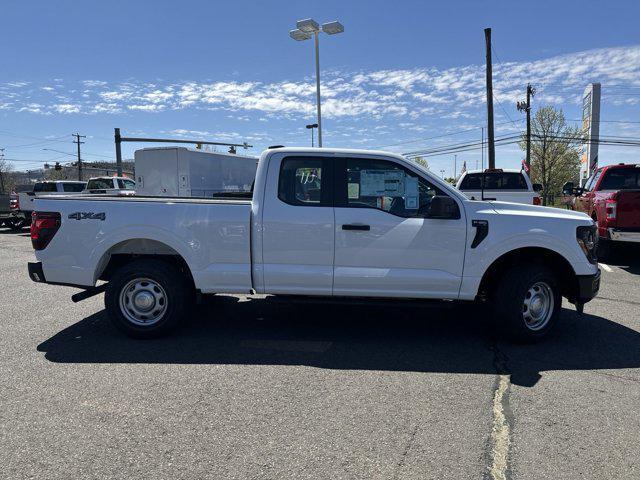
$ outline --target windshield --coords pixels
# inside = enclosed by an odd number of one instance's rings
[[[125,179],[118,179],[118,185],[120,189],[124,189],[131,190],[135,189],[135,182],[131,180]]]
[[[484,190],[528,190],[526,181],[521,173],[515,172],[487,172],[485,173],[479,172],[477,173],[470,173],[465,176],[460,186],[460,190],[482,190],[482,179],[484,176]]]
[[[599,186],[599,190],[617,190],[640,189],[640,168],[614,168],[607,171]]]

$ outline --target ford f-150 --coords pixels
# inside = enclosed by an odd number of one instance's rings
[[[472,200],[424,168],[398,155],[377,151],[294,148],[276,148],[265,151],[259,159],[253,192],[233,198],[230,193],[212,198],[74,196],[35,199],[31,236],[37,261],[29,264],[29,274],[33,281],[76,286],[85,290],[73,296],[76,301],[104,291],[107,314],[117,327],[135,337],[150,337],[177,326],[200,294],[224,293],[351,297],[431,299],[487,302],[504,331],[521,340],[542,338],[557,320],[563,296],[580,308],[598,292],[600,275],[595,256],[596,238],[594,221],[584,213],[520,204]]]

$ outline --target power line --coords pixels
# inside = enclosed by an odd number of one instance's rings
[[[444,134],[428,137],[424,137],[405,141],[393,144],[381,145],[383,146],[372,147],[372,149],[379,149],[393,146],[397,146],[424,141],[456,135],[473,131],[476,131],[484,127],[479,126],[467,129],[451,132]],[[523,119],[515,121],[507,121],[495,124],[495,126],[499,126],[508,124],[519,123],[525,120]]]

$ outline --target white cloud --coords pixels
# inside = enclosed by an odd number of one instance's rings
[[[54,81],[57,99],[44,93],[54,91],[54,86],[45,84],[32,90],[23,88],[31,84],[15,81],[0,85],[0,103],[3,109],[34,113],[55,112],[59,113],[116,114],[129,111],[154,112],[188,109],[223,110],[229,117],[243,121],[277,119],[297,120],[315,116],[315,83],[312,78],[299,81],[285,80],[268,83],[252,81],[182,82],[124,82],[113,84],[100,80],[86,80],[67,86],[59,80]],[[397,118],[399,122],[422,122],[426,119],[461,119],[481,116],[484,103],[484,64],[475,64],[442,69],[424,67],[407,69],[349,72],[331,71],[325,72],[322,86],[323,114],[328,119],[368,118],[372,121]],[[579,105],[585,85],[593,80],[603,83],[603,104],[633,106],[640,102],[640,96],[607,96],[607,87],[613,85],[640,89],[640,45],[580,52],[527,62],[507,62],[494,64],[494,89],[497,100],[496,115],[503,118],[503,108],[516,117],[515,102],[523,98],[526,84],[530,82],[538,89],[535,102],[558,105]]]
[[[19,109],[18,111],[20,112],[39,113],[37,114],[45,113],[45,106],[41,104],[35,103],[28,103]]]
[[[164,105],[154,104],[134,104],[132,105],[128,105],[127,108],[131,110],[146,111],[151,112],[155,112],[163,110],[165,107]]]
[[[80,111],[80,106],[75,104],[58,104],[53,106],[54,110],[58,112],[59,113],[66,114],[79,113]]]
[[[87,87],[102,87],[107,85],[107,82],[99,80],[83,80],[82,84]]]

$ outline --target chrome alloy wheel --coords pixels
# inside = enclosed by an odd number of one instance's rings
[[[153,280],[146,278],[137,278],[127,283],[120,293],[120,300],[119,302],[121,311],[127,320],[136,325],[143,326],[150,326],[160,321],[167,310],[168,300],[166,293],[163,287]]]
[[[523,318],[528,329],[535,331],[541,330],[547,325],[553,313],[555,301],[553,291],[547,283],[543,282],[535,282],[526,293],[523,303]]]

